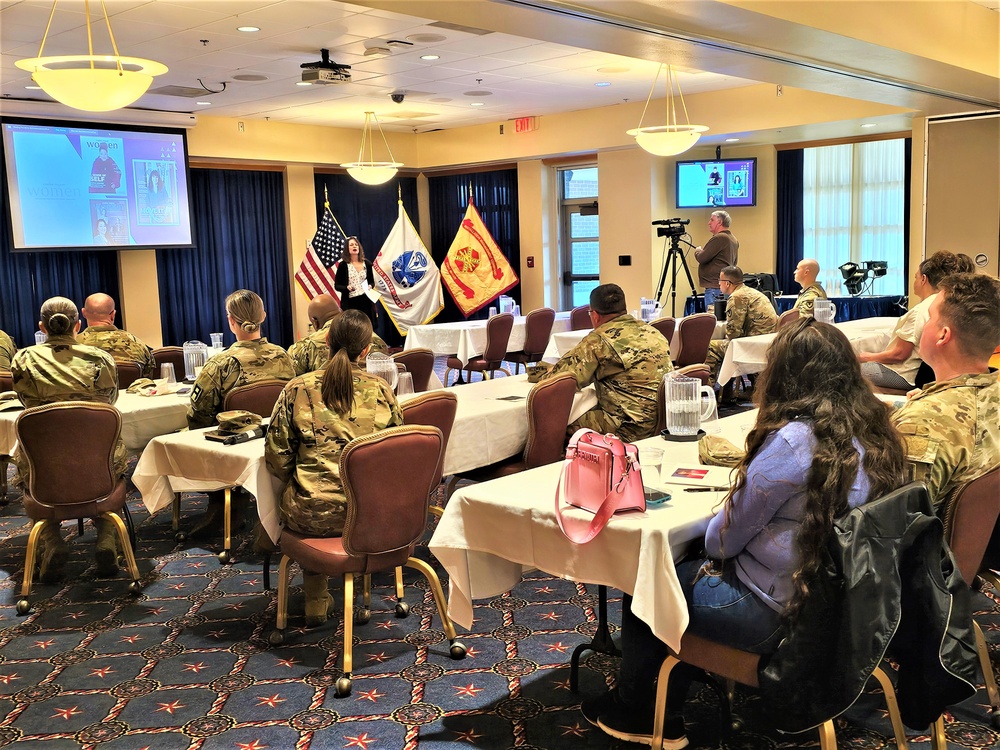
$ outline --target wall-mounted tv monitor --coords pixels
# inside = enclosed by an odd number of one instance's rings
[[[111,247],[140,249],[191,247],[193,235],[189,199],[186,135],[183,130],[166,130],[126,126],[4,119],[2,125],[13,247],[17,251],[37,251]]]
[[[704,208],[744,206],[756,206],[756,158],[702,161],[677,161],[676,166],[676,190],[677,208]]]

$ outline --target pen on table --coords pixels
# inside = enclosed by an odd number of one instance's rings
[[[684,489],[685,492],[717,492],[728,491],[729,487],[689,487]]]

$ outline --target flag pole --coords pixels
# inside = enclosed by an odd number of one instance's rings
[[[473,204],[473,189],[472,182],[470,179],[469,184],[469,204]]]
[[[398,181],[397,184],[397,188],[398,202],[401,206],[402,201],[401,194],[401,185]]]
[[[325,208],[329,209],[330,207],[328,193],[328,186],[324,184],[324,204]]]

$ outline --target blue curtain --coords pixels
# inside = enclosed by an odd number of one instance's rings
[[[518,274],[520,269],[519,223],[517,169],[502,170],[443,176],[429,176],[429,208],[431,220],[432,254],[434,260],[440,266],[459,228],[467,207],[470,182],[472,187],[474,203],[484,222],[498,246]],[[465,319],[449,293],[445,288],[444,297],[445,308],[435,321],[446,322]],[[520,303],[520,284],[506,293]],[[470,316],[470,319],[485,319],[488,315],[488,307]]]
[[[777,241],[776,270],[782,291],[786,294],[797,294],[801,289],[794,280],[795,267],[803,257],[803,167],[804,153],[802,149],[778,151],[777,156]]]
[[[9,334],[20,348],[33,344],[41,304],[51,296],[62,296],[72,299],[80,308],[87,296],[96,292],[105,292],[120,302],[117,250],[81,250],[45,252],[13,252],[11,222],[6,180],[0,177],[0,203],[3,207],[4,228],[0,235],[0,328]],[[3,162],[3,146],[0,138],[0,163]]]
[[[192,169],[190,186],[194,224],[195,249],[156,250],[163,340],[165,345],[180,345],[187,340],[209,341],[210,332],[224,332],[226,343],[232,341],[225,314],[224,301],[228,294],[240,288],[251,289],[262,297],[267,315],[262,331],[269,341],[286,347],[293,342],[284,198],[283,172],[213,169]]]
[[[315,175],[317,222],[321,220],[324,207],[324,190],[329,197],[331,211],[345,233],[349,236],[357,236],[364,247],[366,258],[373,261],[398,218],[398,201],[400,192],[404,208],[415,228],[419,231],[419,224],[416,177],[397,177],[382,185],[370,186],[358,182],[347,174],[327,174],[319,173]],[[403,346],[403,338],[379,305],[375,331],[391,346]]]

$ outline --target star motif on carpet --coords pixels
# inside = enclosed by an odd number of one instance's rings
[[[547,594],[553,593],[555,590],[548,586],[541,587],[536,587],[535,590],[536,593]]]
[[[243,585],[245,586],[256,587],[259,583],[259,579],[249,579],[245,581],[244,580]]]
[[[207,636],[218,639],[223,637],[228,634],[228,629],[222,629],[216,630],[208,631]]]
[[[455,732],[456,736],[454,741],[466,741],[474,745],[476,740],[485,736],[476,733],[475,729],[470,729],[464,732]]]
[[[241,602],[237,602],[230,604],[226,605],[226,609],[237,611],[244,608],[245,604]]]
[[[572,726],[560,725],[560,729],[564,730],[562,733],[563,736],[570,735],[581,737],[588,731],[588,727],[582,726],[577,722]]]
[[[156,710],[156,712],[166,712],[173,715],[175,711],[187,707],[178,700],[167,703],[157,703],[161,707]]]
[[[565,653],[570,647],[570,645],[565,645],[560,642],[555,643],[557,644],[551,644],[546,647],[546,651],[551,653],[552,652]]]
[[[20,679],[20,676],[16,673],[11,674],[0,674],[0,683],[5,685],[9,685],[12,680]]]
[[[149,610],[149,614],[156,616],[163,614],[166,610],[166,608],[162,606],[158,606]]]
[[[133,644],[142,639],[141,635],[134,635],[130,636],[120,636],[120,642],[125,642]]]
[[[189,671],[193,672],[197,674],[202,670],[207,668],[204,662],[199,662],[197,663],[185,663],[183,671]]]
[[[541,619],[545,620],[554,621],[561,619],[562,615],[557,614],[553,611],[546,614],[541,615]]]
[[[36,648],[40,648],[44,650],[53,645],[55,641],[50,639],[50,640],[39,641],[35,641],[34,645]]]
[[[344,746],[345,748],[356,747],[360,748],[363,750],[368,750],[368,745],[376,741],[377,738],[371,736],[367,733],[363,733],[358,736],[345,736],[345,738],[348,742]]]
[[[109,666],[98,668],[90,668],[90,676],[95,677],[99,677],[104,678],[108,675],[117,672],[113,668]]]
[[[295,659],[279,659],[275,662],[278,666],[282,666],[290,668],[299,663],[299,661]]]
[[[571,682],[569,678],[554,682],[554,688],[563,690],[571,691]]]
[[[166,587],[176,591],[180,591],[188,585],[182,582],[181,583],[171,584]]]
[[[269,697],[265,696],[257,696],[258,706],[262,706],[266,705],[272,708],[277,708],[279,704],[284,702],[287,700],[280,697],[280,694],[275,694]]]
[[[392,657],[384,652],[380,652],[377,654],[372,654],[368,656],[368,660],[371,662],[383,663]]]
[[[264,750],[271,746],[261,744],[259,739],[255,739],[249,743],[236,743],[236,747],[240,750]]]
[[[64,615],[63,619],[67,619],[76,620],[84,617],[86,613],[82,611],[77,611],[75,612],[71,612]]]
[[[68,721],[71,717],[84,713],[79,711],[77,706],[73,706],[72,708],[64,709],[56,709],[56,711],[51,718],[62,718]]]
[[[195,562],[193,563],[186,563],[186,567],[194,569],[199,569],[205,567],[205,562]]]
[[[376,703],[380,697],[385,697],[386,694],[378,693],[377,689],[373,689],[369,691],[359,691],[358,694],[357,700],[368,700],[374,703]]]
[[[374,627],[384,629],[391,629],[394,625],[393,621],[387,620],[376,624]]]
[[[473,658],[480,653],[478,650],[473,647],[467,647],[466,652],[466,658]]]
[[[454,697],[475,697],[485,689],[483,688],[477,688],[473,683],[465,686],[451,686],[456,692]]]

